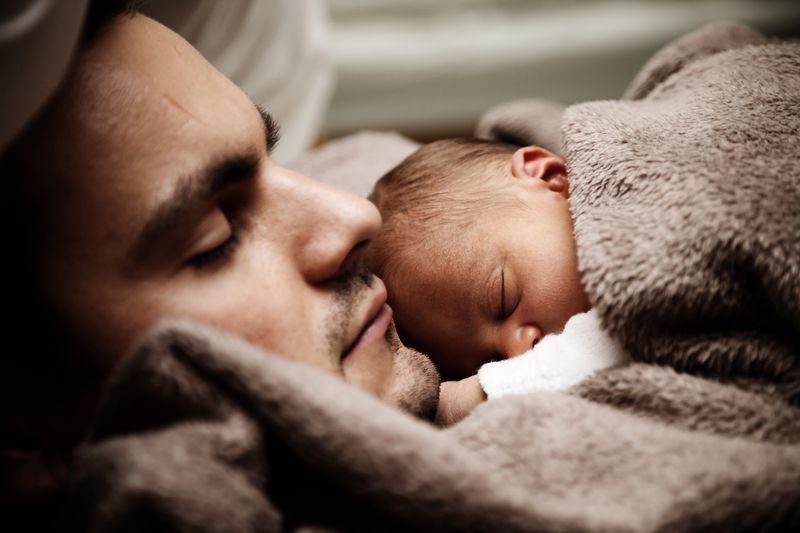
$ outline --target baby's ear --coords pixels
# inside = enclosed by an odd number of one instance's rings
[[[540,180],[546,184],[549,190],[568,196],[568,185],[566,173],[566,164],[564,160],[549,151],[537,146],[529,146],[518,149],[511,157],[512,176],[522,180]]]

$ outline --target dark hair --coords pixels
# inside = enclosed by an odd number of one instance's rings
[[[2,277],[6,284],[5,299],[7,315],[3,325],[4,337],[7,348],[0,362],[0,372],[22,381],[20,387],[29,379],[43,387],[55,400],[73,398],[86,393],[91,395],[95,370],[80,363],[76,353],[72,353],[66,333],[68,329],[61,316],[44,293],[38,269],[36,240],[42,229],[37,224],[48,208],[33,203],[25,186],[32,178],[24,162],[31,155],[26,153],[25,139],[34,134],[38,122],[35,117],[20,134],[0,152],[0,174],[9,181],[12,191],[6,191],[9,198],[0,215],[0,223],[7,228],[6,249],[10,251],[2,267]],[[79,51],[91,45],[116,17],[135,14],[140,3],[130,0],[96,0],[89,3],[78,44]],[[24,429],[0,416],[0,447],[34,448],[43,444],[55,445],[53,436],[41,434],[35,423],[30,425],[33,429]]]
[[[109,22],[119,16],[127,15],[132,16],[140,10],[143,3],[141,0],[94,0],[89,3],[84,22],[80,41],[83,46],[91,42],[108,26]]]
[[[64,328],[58,316],[42,293],[36,265],[36,239],[40,230],[37,223],[46,207],[33,205],[28,194],[19,187],[12,187],[13,201],[2,211],[0,222],[8,228],[13,228],[7,239],[8,250],[13,250],[13,258],[8,258],[2,269],[4,278],[7,283],[6,302],[10,314],[4,325],[11,338],[24,339],[24,344],[19,346],[20,353],[9,354],[0,361],[0,371],[6,368],[52,377],[54,382],[66,386],[75,381],[70,373],[71,361],[62,341]],[[96,0],[89,3],[80,39],[80,48],[86,47],[107,28],[110,22],[116,17],[135,14],[140,3],[132,0]],[[28,157],[19,155],[25,151],[25,138],[36,128],[36,119],[0,153],[0,173],[13,182],[22,184],[30,180],[29,171],[23,162]],[[26,338],[24,332],[32,330],[34,335]]]
[[[510,163],[510,157],[518,147],[512,145],[472,138],[457,138],[437,141],[424,145],[379,179],[368,198],[379,208],[383,221],[381,231],[371,244],[368,258],[371,269],[384,278],[392,274],[386,270],[403,264],[413,253],[430,255],[446,253],[443,247],[448,239],[430,238],[466,231],[473,222],[475,210],[504,207],[515,202],[513,196],[502,194],[503,189],[497,178],[498,173],[503,172]]]
[[[484,171],[499,165],[507,165],[510,156],[516,150],[515,146],[486,140],[467,138],[455,138],[437,141],[424,145],[379,179],[369,197],[378,207],[385,220],[400,212],[413,212],[422,217],[441,214],[439,210],[443,203],[452,204],[462,204],[497,189],[492,175]]]

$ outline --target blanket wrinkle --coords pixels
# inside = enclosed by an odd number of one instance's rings
[[[680,37],[652,56],[639,71],[624,94],[623,99],[638,100],[648,95],[658,86],[663,83],[673,74],[677,72],[693,61],[724,51],[751,45],[763,45],[768,41],[764,36],[753,30],[736,22],[731,21],[714,23]]]
[[[475,136],[479,138],[491,139],[496,141],[514,145],[536,145],[547,149],[556,154],[563,155],[564,150],[560,127],[560,120],[565,108],[561,103],[545,100],[518,100],[502,104],[487,112],[479,121],[475,130]]]
[[[648,366],[654,389],[667,382],[675,392],[659,398],[660,403],[630,413],[565,394],[542,393],[487,402],[462,423],[442,432],[319,370],[263,352],[243,340],[192,322],[166,322],[148,333],[111,382],[97,425],[103,436],[91,435],[76,454],[70,478],[75,523],[97,531],[117,530],[122,524],[173,529],[274,531],[312,526],[344,531],[421,529],[442,531],[656,531],[763,526],[765,520],[800,524],[800,455],[796,412],[781,413],[779,402],[765,400],[744,414],[740,403],[728,401],[746,394],[721,384],[703,387],[691,382],[683,390],[658,372],[668,370]],[[166,393],[154,429],[132,432],[125,423],[102,420],[123,418],[131,412],[124,400],[141,387],[153,394]],[[697,424],[671,425],[660,422],[683,418],[676,405]],[[653,392],[630,381],[629,398]],[[207,417],[184,408],[189,403],[208,405]],[[652,422],[641,415],[649,410],[661,413]],[[693,401],[709,407],[698,416]],[[683,394],[694,385],[701,395]],[[622,377],[631,367],[615,369]]]
[[[793,404],[800,404],[800,249],[797,232],[800,222],[800,43],[772,41],[739,24],[726,22],[709,25],[678,39],[654,55],[635,78],[622,100],[590,102],[569,106],[559,118],[567,163],[579,266],[587,295],[607,328],[637,360],[663,365],[709,378],[730,381],[755,378],[778,385],[770,390]],[[531,103],[529,112],[516,107],[514,116],[487,114],[500,124],[539,120],[541,110]]]
[[[461,422],[443,431],[388,406],[334,376],[275,355],[207,325],[167,321],[148,332],[114,373],[92,432],[75,455],[70,472],[70,504],[78,531],[172,530],[177,531],[783,531],[800,529],[800,411],[798,252],[800,45],[766,42],[751,30],[727,23],[708,27],[661,50],[631,85],[636,100],[592,102],[560,109],[516,103],[511,118],[498,111],[484,124],[490,136],[512,131],[519,141],[550,136],[557,120],[568,160],[579,261],[590,298],[608,330],[621,339],[636,362],[602,371],[564,393],[540,392],[486,402]],[[348,172],[357,167],[357,150],[368,150],[367,170],[386,164],[363,135],[354,143],[345,142]],[[382,136],[379,143],[394,160],[411,147]]]
[[[781,396],[772,390],[776,385],[757,380],[740,380],[731,386],[688,374],[680,374],[669,367],[660,367],[642,363],[636,363],[626,367],[600,372],[592,379],[584,381],[570,388],[572,394],[681,428],[758,441],[789,444],[800,443],[800,407],[787,407]]]
[[[259,448],[258,432],[253,422],[240,415],[232,415],[228,419],[211,422],[182,422],[166,428],[129,435],[117,435],[77,451],[74,461],[84,468],[73,469],[70,484],[72,528],[76,531],[144,531],[152,530],[225,532],[230,531],[275,531],[280,528],[281,516],[262,492],[264,465],[262,454],[252,452]]]

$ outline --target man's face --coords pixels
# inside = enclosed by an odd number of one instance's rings
[[[568,318],[589,308],[580,279],[566,189],[553,192],[543,180],[529,179],[521,180],[508,174],[497,177],[499,194],[511,201],[475,210],[466,229],[455,231],[447,227],[430,230],[430,235],[421,236],[437,254],[420,253],[399,264],[398,270],[387,269],[387,282],[399,330],[408,343],[429,355],[446,378],[462,378],[475,373],[481,365],[491,360],[513,357],[527,351],[546,334],[561,332]]]
[[[217,72],[183,39],[145,16],[119,19],[79,57],[71,79],[50,110],[32,151],[48,149],[35,163],[34,173],[54,179],[39,180],[28,193],[42,205],[42,223],[36,252],[44,291],[66,324],[70,345],[85,355],[95,367],[110,369],[134,339],[161,317],[193,318],[239,335],[257,345],[341,375],[349,381],[393,403],[408,403],[403,394],[434,381],[424,360],[393,353],[384,337],[392,317],[381,280],[360,272],[360,248],[379,229],[380,217],[371,204],[275,165],[269,157],[272,124],[239,89]]]

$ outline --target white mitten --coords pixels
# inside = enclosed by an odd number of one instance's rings
[[[521,394],[538,390],[548,390],[552,391],[565,390],[586,378],[596,371],[627,362],[629,358],[618,341],[612,338],[601,328],[599,318],[594,310],[572,316],[566,324],[562,333],[547,335],[529,351],[509,359],[485,364],[480,369],[478,373],[480,383],[489,399],[515,394]]]

